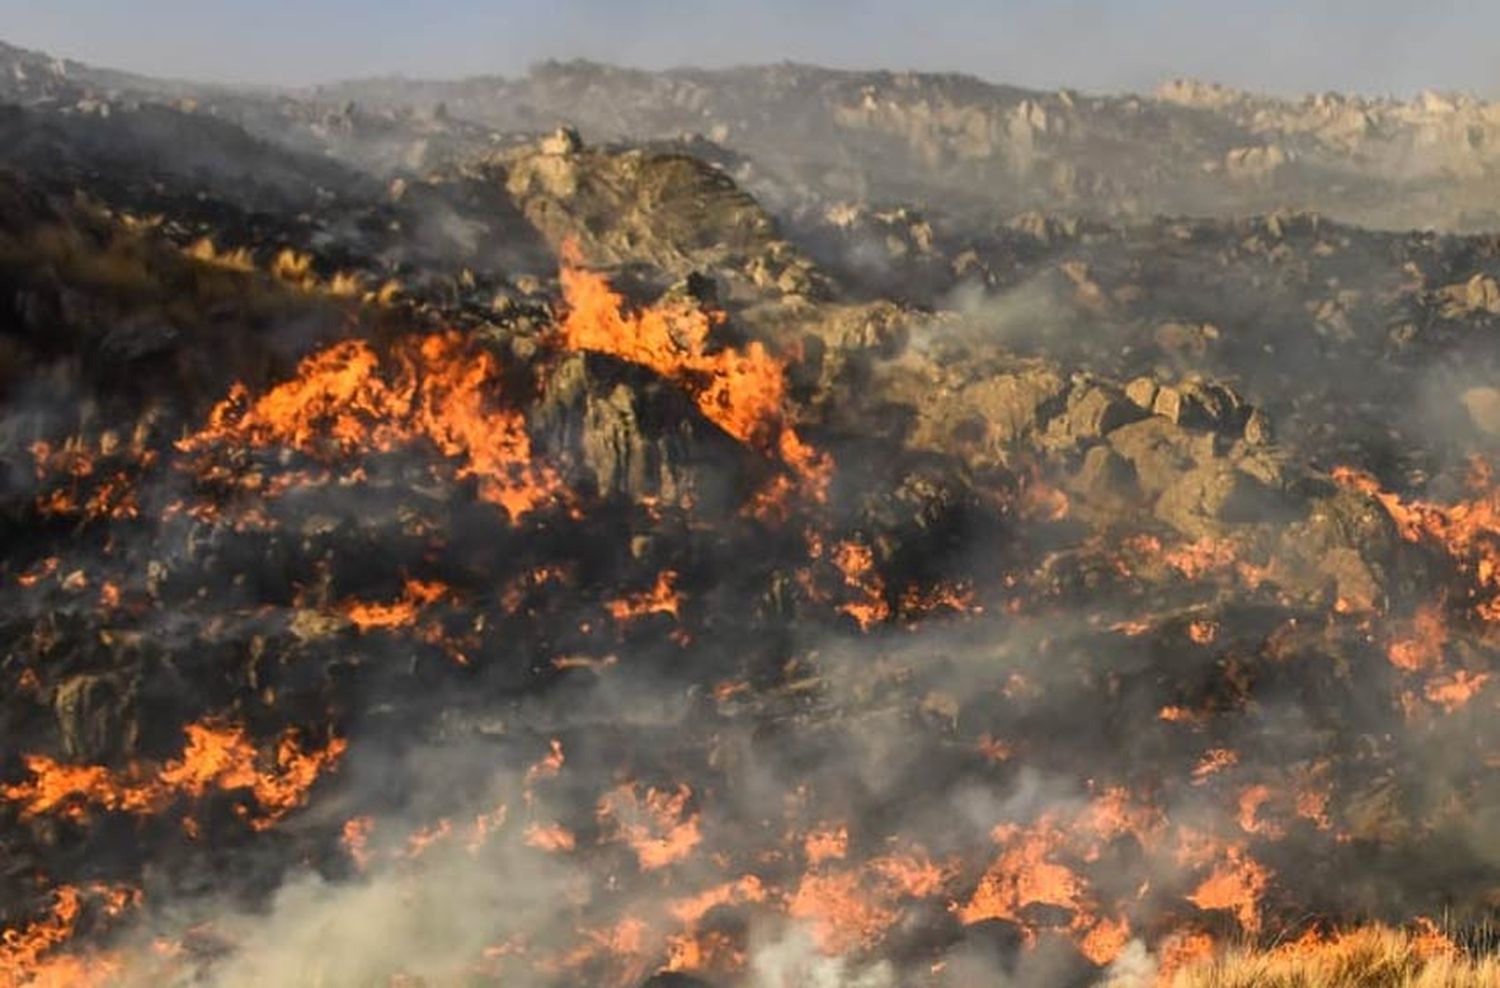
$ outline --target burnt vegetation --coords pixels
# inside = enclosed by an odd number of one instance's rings
[[[552,63],[519,80],[371,81],[275,95],[156,82],[3,48],[0,61],[0,839],[0,985],[925,985],[1492,984],[1500,631],[1500,487],[1490,469],[1500,431],[1500,242],[1492,235],[1489,107],[1461,99],[1276,101],[1182,82],[1150,98],[1031,93],[955,77],[840,73],[799,66],[657,74]]]

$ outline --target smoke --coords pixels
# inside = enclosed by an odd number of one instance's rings
[[[746,988],[894,988],[899,982],[889,964],[879,963],[859,965],[842,958],[830,958],[818,950],[814,941],[804,932],[794,932],[778,940],[754,947]]]
[[[1060,287],[1050,273],[1025,280],[1018,285],[996,290],[972,281],[958,284],[942,300],[941,307],[963,317],[967,334],[982,339],[989,344],[1023,352],[1055,347],[1061,350],[1068,349],[1070,339],[1086,332],[1080,325],[1077,311],[1066,304]]]
[[[1013,634],[933,628],[907,642],[878,645],[835,638],[804,642],[827,691],[820,702],[841,713],[796,731],[766,715],[726,720],[705,712],[697,688],[654,675],[626,656],[630,676],[603,676],[485,710],[450,707],[440,737],[395,754],[353,752],[332,799],[322,802],[306,825],[320,827],[372,799],[391,805],[368,819],[370,866],[344,877],[293,871],[270,897],[252,909],[211,897],[156,904],[155,914],[177,924],[152,931],[173,940],[206,922],[228,950],[207,960],[203,983],[226,988],[276,982],[343,987],[384,984],[397,975],[442,983],[470,965],[494,964],[508,984],[554,984],[585,976],[613,983],[639,983],[666,958],[674,907],[703,890],[723,886],[785,827],[844,821],[855,834],[849,860],[811,868],[810,874],[857,874],[868,857],[921,846],[937,862],[952,856],[981,862],[999,851],[987,835],[998,823],[1081,819],[1091,801],[1085,774],[1153,759],[1123,736],[1103,741],[1084,730],[1047,732],[1055,751],[1050,772],[1025,766],[1002,777],[944,765],[945,750],[977,731],[967,704],[951,728],[937,728],[912,710],[881,713],[879,672],[916,679],[901,686],[914,695],[984,695],[1020,674],[1031,679],[1048,704],[1075,711],[1097,703],[1086,683],[1055,660],[1059,642],[1090,648],[1098,638],[1081,619],[1062,614]],[[841,921],[832,913],[783,916],[807,865],[788,847],[781,862],[756,868],[774,891],[771,903],[719,921],[741,930],[748,952],[744,972],[728,982],[748,988],[889,988],[906,982],[897,962],[854,947],[830,950],[825,938]],[[1091,984],[1130,988],[1148,984],[1152,961],[1135,941],[1103,973],[1081,962],[1070,945],[1050,934],[1024,952],[979,934],[923,947],[924,927],[958,904],[938,902],[934,913],[916,909],[895,938],[914,937],[915,963],[947,985]],[[663,872],[645,871],[597,822],[599,797],[627,779],[666,788],[689,779],[705,843]],[[1220,796],[1162,805],[1168,816],[1208,832],[1235,829]],[[1252,751],[1258,733],[1300,735],[1296,704],[1259,725],[1221,726],[1217,741]],[[576,852],[544,854],[527,840],[533,826],[563,825],[579,836]],[[1139,862],[1128,857],[1089,874],[1099,887],[1139,881]],[[528,768],[546,754],[548,737],[559,738],[565,758],[553,775]],[[844,906],[868,910],[881,893],[866,885]],[[806,803],[785,825],[773,822],[790,800]],[[1130,723],[1151,719],[1149,710],[1115,714]],[[1153,881],[1177,881],[1158,861]],[[699,737],[709,748],[695,752],[682,741]],[[640,921],[642,933],[621,932],[627,920]],[[1013,657],[997,667],[997,651]]]
[[[520,525],[483,496],[471,448],[516,420],[493,413],[462,431],[403,404],[446,371],[482,372],[507,349],[521,364],[480,383],[533,406],[548,361],[533,337],[474,317],[472,297],[422,300],[432,318],[467,317],[479,344],[396,385],[335,390],[334,436],[307,427],[262,441],[174,445],[159,426],[137,495],[145,522],[123,535],[36,508],[38,495],[88,492],[100,467],[45,477],[26,440],[97,432],[78,392],[23,389],[0,424],[9,500],[25,564],[6,599],[58,569],[57,586],[8,610],[19,645],[3,664],[68,686],[27,699],[15,738],[85,737],[78,761],[164,756],[200,707],[248,720],[261,739],[286,723],[348,730],[351,753],[302,813],[260,839],[249,800],[141,824],[139,847],[102,828],[87,835],[145,878],[149,929],[121,948],[160,953],[214,988],[492,977],[514,985],[635,984],[684,970],[750,988],[891,988],[902,984],[1137,985],[1151,978],[1160,930],[1281,934],[1307,914],[1392,918],[1482,896],[1496,865],[1484,837],[1496,797],[1479,772],[1495,741],[1482,700],[1489,648],[1477,632],[1430,628],[1413,606],[1445,598],[1434,572],[1471,595],[1482,568],[1403,544],[1379,502],[1286,461],[1415,449],[1440,469],[1496,429],[1482,347],[1445,349],[1424,333],[1474,329],[1492,294],[1483,281],[1400,289],[1407,262],[1445,273],[1462,261],[1425,242],[1372,237],[1306,217],[1098,229],[1043,223],[1025,236],[975,221],[973,242],[895,211],[822,243],[855,296],[905,292],[947,311],[930,317],[888,305],[913,330],[907,344],[848,297],[767,305],[774,336],[826,332],[847,376],[812,383],[836,424],[806,434],[839,462],[830,504],[763,526],[738,509],[677,511],[652,495],[547,500]],[[388,265],[522,267],[536,259],[508,198],[474,176],[410,187],[408,204],[341,214],[320,233],[371,251],[395,241]],[[626,473],[711,431],[692,403],[655,400],[710,371],[652,375],[599,358],[597,420],[568,441]],[[980,443],[1015,406],[966,402],[967,385],[1000,383],[1019,353],[1037,353],[1043,379],[1028,422],[971,464],[933,421],[950,412]],[[256,341],[243,361],[195,339],[210,382],[247,363],[258,372],[329,331],[326,312],[229,328]],[[1017,491],[1079,476],[1097,450],[1132,492],[1109,510],[1063,507],[1038,522]],[[87,876],[91,855],[60,852],[66,818],[24,822],[41,858]],[[127,681],[131,718],[118,717],[84,681],[96,666]],[[388,394],[427,431],[360,424]],[[395,608],[411,603],[410,625],[355,627],[351,608]],[[1152,416],[1123,386],[1136,373],[1177,398]],[[1247,429],[1252,398],[1285,423],[1282,448]],[[80,586],[125,572],[124,603],[83,603]],[[1437,296],[1462,309],[1451,323],[1415,319]],[[214,183],[242,175],[208,152],[196,158]],[[902,600],[907,590],[949,592],[944,609]],[[982,603],[958,594],[955,579],[984,580]],[[1274,494],[1224,507],[1251,480]],[[400,595],[407,581],[431,581],[420,607]],[[370,225],[404,223],[399,237],[364,236]],[[113,351],[102,347],[86,368],[105,376]],[[205,876],[220,873],[231,891],[205,895]],[[12,741],[13,778],[32,771]],[[655,586],[672,598],[631,610]],[[844,336],[819,324],[853,316]],[[1023,454],[1048,463],[1024,478]]]
[[[539,58],[587,56],[654,68],[685,64],[716,66],[791,60],[828,65],[962,71],[1021,85],[1112,90],[1147,88],[1164,77],[1193,74],[1284,93],[1338,89],[1404,93],[1431,86],[1493,92],[1496,81],[1481,39],[1493,25],[1492,9],[1460,0],[1415,9],[1397,4],[1271,3],[1251,13],[1166,0],[1121,6],[1086,0],[1051,5],[947,3],[920,18],[906,5],[866,0],[792,9],[782,2],[753,6],[719,3],[688,5],[662,0],[621,9],[591,0],[546,5],[525,0],[494,7],[454,1],[422,14],[391,8],[354,8],[341,3],[310,9],[273,1],[269,9],[238,3],[197,10],[166,2],[139,4],[124,12],[103,2],[57,8],[14,3],[7,20],[13,41],[100,63],[162,76],[281,85],[396,72],[419,76],[515,72]]]

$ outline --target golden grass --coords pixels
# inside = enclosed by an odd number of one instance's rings
[[[1402,932],[1383,927],[1368,927],[1321,939],[1312,938],[1272,948],[1241,948],[1187,967],[1166,979],[1168,988],[1500,988],[1500,958],[1468,956],[1436,932]]]

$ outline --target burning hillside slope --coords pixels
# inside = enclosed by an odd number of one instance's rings
[[[175,195],[139,159],[90,184],[90,150],[61,134],[77,172],[8,175],[0,185],[3,433],[0,756],[0,984],[680,984],[749,985],[1192,984],[1191,964],[1231,944],[1293,940],[1327,956],[1395,928],[1456,964],[1490,915],[1498,882],[1484,829],[1495,808],[1495,496],[1482,398],[1411,408],[1393,435],[1371,408],[1327,409],[1360,389],[1328,368],[1363,377],[1374,404],[1404,381],[1448,381],[1490,359],[1489,242],[1364,234],[1311,219],[1028,232],[930,249],[948,275],[978,271],[979,303],[936,312],[877,297],[852,267],[820,266],[718,170],[677,153],[583,148],[568,134],[379,191],[352,180],[311,220],[280,210],[276,192]],[[469,233],[400,250],[411,224],[442,207]],[[1329,284],[1378,254],[1383,264],[1325,312]],[[1262,349],[1274,327],[1302,359],[1286,362]],[[1465,427],[1439,436],[1420,427],[1449,412]],[[1009,308],[1020,285],[1044,306]]]

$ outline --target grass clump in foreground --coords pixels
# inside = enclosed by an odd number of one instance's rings
[[[1268,948],[1242,947],[1186,964],[1159,979],[1159,988],[1500,988],[1500,957],[1476,956],[1465,951],[1429,924],[1405,932],[1382,926],[1371,926],[1325,935],[1312,932],[1298,940]]]

